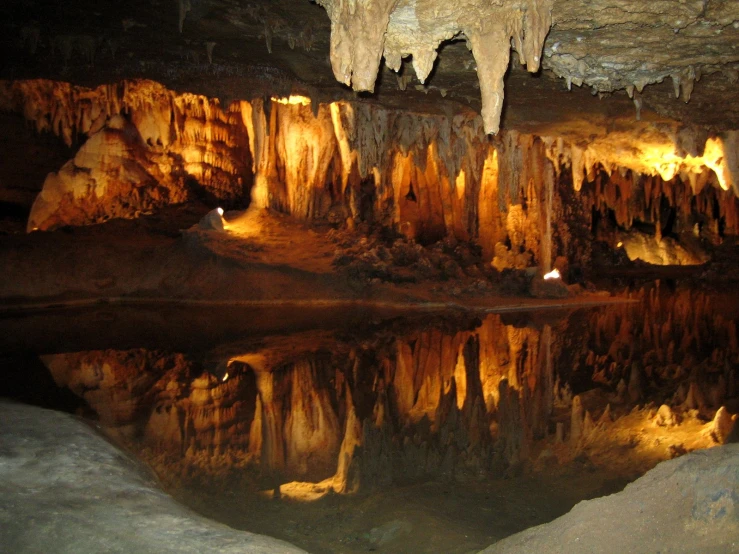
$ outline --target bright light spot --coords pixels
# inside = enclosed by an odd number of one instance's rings
[[[714,172],[720,186],[723,190],[729,190],[733,182],[731,171],[726,159],[725,150],[726,146],[721,138],[709,138],[706,142],[702,156],[693,156],[688,154],[683,157],[676,152],[674,144],[663,144],[645,145],[642,149],[642,155],[640,161],[647,173],[657,173],[667,182],[680,173],[685,173],[698,175],[707,168]]]
[[[619,248],[623,246],[623,242],[619,241],[617,244],[617,248]]]
[[[229,377],[229,373],[227,371],[222,378],[222,382],[226,382]]]
[[[311,104],[311,99],[307,97],[300,95],[291,95],[287,98],[272,97],[271,100],[278,103],[283,104],[297,105],[298,104],[305,106]]]
[[[220,207],[218,207],[217,210],[218,214],[222,216],[223,216],[224,212],[224,210]]]
[[[547,280],[554,279],[560,279],[561,277],[560,273],[556,268],[551,271],[547,273],[543,276],[543,279]]]

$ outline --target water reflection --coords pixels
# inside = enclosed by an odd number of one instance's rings
[[[525,463],[544,468],[577,456],[617,440],[630,456],[652,456],[650,463],[682,451],[722,442],[705,429],[721,404],[736,412],[736,373],[739,366],[734,305],[694,290],[668,291],[656,285],[633,294],[637,302],[563,314],[488,315],[482,320],[393,321],[361,332],[309,330],[220,344],[198,354],[145,349],[97,350],[41,356],[56,383],[83,399],[108,431],[148,461],[170,483],[238,476],[239,481],[283,496],[311,500],[330,492],[348,493],[426,478],[441,478],[463,483],[518,472]],[[685,423],[682,434],[652,423],[658,406],[666,403]]]

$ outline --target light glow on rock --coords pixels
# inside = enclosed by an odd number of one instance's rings
[[[305,96],[299,95],[290,95],[288,98],[272,97],[271,100],[278,103],[288,105],[299,105],[306,106],[311,104],[311,99]]]
[[[223,216],[224,212],[224,210],[220,207],[218,207],[217,210],[218,214],[222,216]]]
[[[543,279],[545,280],[556,279],[560,279],[561,277],[560,273],[556,268],[551,271],[545,274],[544,273]]]

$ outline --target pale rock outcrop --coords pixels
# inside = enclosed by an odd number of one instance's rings
[[[286,542],[261,535],[235,530],[196,514],[163,492],[149,471],[103,437],[91,426],[70,415],[25,405],[2,402],[0,412],[4,424],[0,432],[3,447],[0,456],[0,539],[4,549],[12,551],[100,552],[150,552],[173,553],[188,551],[207,553],[241,553],[264,554],[273,552],[300,553],[304,551]]]
[[[736,511],[737,484],[736,475],[739,470],[739,446],[729,446],[697,451],[673,460],[663,462],[620,492],[616,494],[579,503],[567,514],[547,524],[537,526],[511,536],[483,550],[484,554],[495,554],[544,551],[559,553],[622,552],[642,552],[651,550],[651,544],[658,543],[660,549],[678,552],[701,552],[724,551],[739,539]]]

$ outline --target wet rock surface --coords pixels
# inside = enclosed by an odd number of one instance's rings
[[[48,552],[71,553],[102,552],[152,552],[235,553],[304,552],[284,541],[232,529],[199,516],[179,504],[159,489],[153,476],[143,467],[104,439],[85,423],[69,415],[12,403],[0,402],[0,417],[3,423],[0,429],[0,543],[6,552]]]

